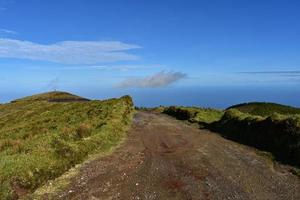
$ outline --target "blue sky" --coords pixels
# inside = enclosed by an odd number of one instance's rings
[[[300,1],[252,0],[202,0],[160,0],[145,1],[135,0],[112,0],[108,1],[94,0],[26,0],[0,0],[0,101],[7,101],[19,96],[56,89],[69,91],[97,98],[103,98],[128,93],[138,97],[148,91],[158,94],[162,90],[180,90],[180,88],[211,87],[227,87],[284,88],[295,88],[295,92],[299,92],[300,78]],[[260,97],[254,93],[250,100]],[[278,92],[275,96],[282,95]]]

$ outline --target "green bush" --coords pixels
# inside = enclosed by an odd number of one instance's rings
[[[193,123],[197,123],[206,124],[213,123],[211,122],[217,121],[222,117],[223,113],[223,111],[218,110],[209,108],[205,108],[187,107],[181,107],[171,106],[169,107],[165,107],[162,112],[169,115],[174,117],[180,120],[187,120]]]

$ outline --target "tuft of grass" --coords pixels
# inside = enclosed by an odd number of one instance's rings
[[[19,191],[24,191],[31,193],[49,180],[56,178],[75,165],[82,162],[89,155],[98,152],[106,152],[121,141],[121,139],[125,137],[127,128],[129,127],[134,110],[132,100],[129,96],[125,96],[118,99],[113,99],[101,101],[96,100],[90,101],[59,101],[62,99],[71,98],[80,99],[80,97],[66,93],[55,92],[29,97],[6,104],[0,105],[0,199],[16,199],[21,197],[25,194]],[[58,101],[52,102],[48,100],[54,98]]]
[[[91,126],[88,124],[84,123],[80,125],[76,130],[76,134],[79,138],[83,138],[88,137],[91,135]]]

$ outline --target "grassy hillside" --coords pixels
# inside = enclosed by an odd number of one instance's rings
[[[207,124],[220,120],[223,114],[223,111],[215,109],[207,108],[188,107],[170,106],[172,107],[167,107],[163,109],[163,113],[170,115],[177,118],[178,119],[183,120],[187,120],[194,123],[202,123]]]
[[[265,116],[269,116],[275,113],[276,113],[284,115],[289,114],[287,115],[296,114],[300,114],[300,108],[297,108],[289,106],[274,103],[258,102],[254,102],[250,103],[247,103],[235,105],[228,108],[227,110],[233,108],[238,110],[244,113],[248,113],[254,115]]]
[[[0,105],[0,199],[15,199],[27,193],[31,192],[48,180],[57,177],[74,165],[83,161],[91,153],[106,151],[119,142],[126,135],[126,130],[130,123],[133,110],[133,104],[130,96],[125,96],[119,99],[113,99],[101,101],[82,101],[83,98],[66,93],[58,92],[41,94],[17,100],[12,103],[4,104]],[[75,102],[48,102],[54,99],[58,101],[67,99]]]

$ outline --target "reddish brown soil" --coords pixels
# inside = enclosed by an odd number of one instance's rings
[[[55,195],[53,199],[103,200],[122,199],[127,200],[150,199],[160,199],[165,200],[170,199],[203,200],[216,199],[220,200],[233,199],[251,200],[255,199],[268,200],[300,200],[300,182],[299,178],[289,173],[285,167],[272,162],[267,158],[258,155],[255,150],[225,139],[216,134],[187,125],[164,115],[145,112],[138,112],[135,117],[133,125],[127,140],[112,154],[89,163],[83,166],[78,176],[73,178],[70,186],[64,191]],[[43,199],[48,199],[46,194]]]

